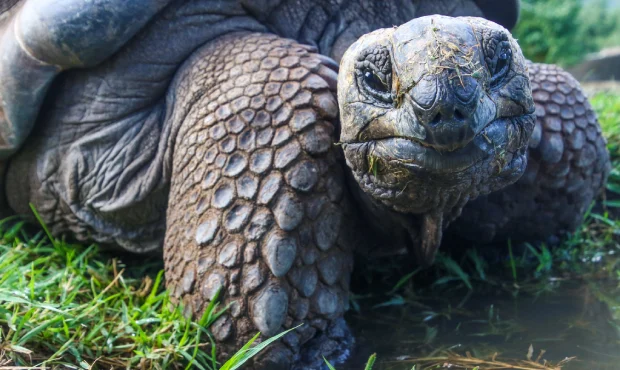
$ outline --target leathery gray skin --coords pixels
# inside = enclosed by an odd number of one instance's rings
[[[365,246],[379,250],[389,245],[406,245],[416,250],[428,236],[427,251],[439,241],[440,231],[457,212],[424,217],[421,205],[404,212],[366,195],[345,163],[343,148],[337,144],[343,127],[354,121],[340,118],[336,93],[338,62],[349,46],[365,33],[403,23],[428,14],[486,16],[488,1],[451,0],[327,1],[196,0],[119,2],[62,0],[18,3],[0,17],[0,49],[5,50],[0,64],[2,107],[0,126],[6,142],[1,157],[9,156],[5,190],[11,212],[27,214],[31,202],[54,234],[146,254],[163,248],[167,285],[175,301],[183,303],[186,312],[199,317],[218,290],[222,305],[231,307],[210,329],[218,344],[219,360],[228,358],[259,330],[266,336],[303,324],[247,366],[259,369],[319,368],[322,354],[334,363],[345,358],[354,341],[342,317],[347,307],[353,251]],[[575,107],[574,115],[587,114],[570,101],[579,98],[577,84],[570,91],[563,88],[561,70],[541,82],[541,88],[558,87],[556,92],[534,94],[541,131],[530,138],[530,148],[541,148],[545,160],[558,160],[558,135],[572,148],[556,164],[564,166],[562,172],[604,181],[604,172],[575,172],[573,164],[587,164],[594,144],[597,163],[605,164],[606,154],[595,119],[582,128],[582,122],[560,114],[553,102],[565,98],[563,107]],[[460,144],[436,135],[432,145],[442,145],[456,153]],[[557,192],[541,186],[532,196],[555,200]],[[536,183],[555,167],[543,165],[528,180]],[[503,181],[496,176],[480,177],[489,189]],[[61,27],[62,23],[76,25],[75,34]],[[558,122],[545,118],[556,117],[567,129],[558,131]],[[428,59],[404,53],[401,58]],[[447,172],[440,178],[454,183]],[[428,261],[433,253],[420,253]],[[78,5],[81,12],[69,13]]]
[[[126,1],[122,0],[98,0],[85,2],[65,1],[31,0],[22,2],[11,0],[0,6],[0,12],[20,12],[5,26],[0,39],[0,55],[11,63],[0,63],[0,96],[2,100],[0,115],[0,158],[5,158],[13,154],[25,140],[33,126],[40,107],[50,85],[57,74],[66,69],[93,66],[108,58],[131,38],[157,13],[171,0]]]
[[[410,233],[422,264],[432,262],[446,225],[457,216],[468,201],[511,184],[521,177],[527,165],[526,149],[534,124],[534,107],[525,60],[517,43],[503,27],[480,18],[430,16],[416,19],[397,28],[378,30],[362,37],[348,49],[341,62],[338,95],[342,128],[340,138],[348,166],[362,191],[357,195],[370,214],[378,216],[373,224],[380,225],[399,223]]]

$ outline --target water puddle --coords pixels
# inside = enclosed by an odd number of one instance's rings
[[[430,291],[429,296],[421,296],[414,290],[402,295],[394,295],[386,301],[358,299],[359,313],[351,312],[347,318],[355,334],[357,342],[352,358],[346,363],[339,366],[338,370],[362,370],[369,355],[376,352],[378,357],[374,370],[411,370],[415,358],[440,356],[448,351],[464,356],[468,353],[473,357],[488,359],[497,353],[497,359],[514,359],[525,360],[531,345],[533,350],[530,357],[536,361],[542,349],[546,352],[539,358],[557,363],[566,358],[576,356],[562,369],[620,369],[620,292],[617,281],[608,283],[580,281],[551,282],[541,291],[526,293],[517,289],[510,293],[505,289],[474,289],[474,293],[467,289],[456,292],[437,291],[437,296]]]

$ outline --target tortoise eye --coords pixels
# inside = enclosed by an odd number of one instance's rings
[[[357,86],[361,94],[371,101],[376,105],[386,108],[391,106],[393,102],[392,95],[392,66],[390,52],[388,49],[382,46],[372,46],[360,52],[357,58],[354,72]]]
[[[381,105],[384,106],[392,104],[391,87],[390,81],[391,79],[390,75],[384,75],[383,73],[377,72],[370,68],[366,68],[358,72],[358,83],[364,95],[373,99]]]
[[[366,70],[364,73],[364,81],[367,86],[371,89],[377,92],[384,93],[389,93],[389,88],[385,82],[371,70]]]
[[[512,58],[512,51],[509,42],[505,41],[500,43],[497,47],[496,52],[494,57],[491,61],[489,68],[491,73],[491,87],[497,86],[508,73],[509,71]]]
[[[495,69],[495,73],[493,74],[501,74],[504,69],[510,64],[510,62],[512,55],[510,48],[506,48],[502,49],[498,57]]]

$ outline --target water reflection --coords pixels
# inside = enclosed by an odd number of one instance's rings
[[[435,355],[449,348],[462,356],[469,352],[473,357],[486,358],[498,352],[500,358],[525,359],[530,345],[534,348],[533,359],[537,358],[540,350],[546,350],[542,358],[556,363],[567,357],[577,356],[577,360],[571,362],[563,369],[620,369],[620,293],[616,282],[608,283],[597,281],[563,281],[548,292],[540,293],[510,293],[503,289],[491,289],[481,293],[443,294],[439,297],[423,297],[416,295],[377,305],[377,299],[357,300],[360,307],[360,313],[351,312],[347,318],[353,329],[357,339],[355,352],[349,362],[339,366],[338,370],[361,370],[370,354],[376,351],[378,358],[374,370],[410,370],[414,363],[411,359]]]

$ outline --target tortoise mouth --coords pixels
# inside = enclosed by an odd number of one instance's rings
[[[464,147],[458,150],[450,152],[441,152],[429,146],[425,146],[418,142],[408,138],[395,137],[381,139],[374,142],[374,154],[388,161],[406,168],[411,171],[450,172],[457,172],[464,171],[472,167],[476,163],[490,156],[481,149],[472,141]]]
[[[421,142],[417,138],[397,136],[384,137],[344,144],[345,146],[370,145],[369,155],[377,157],[391,165],[403,168],[413,173],[422,172],[442,174],[463,172],[468,170],[480,163],[488,161],[502,154],[512,143],[512,139],[507,131],[507,125],[510,124],[509,120],[500,118],[490,122],[463,147],[453,151],[442,151]]]

